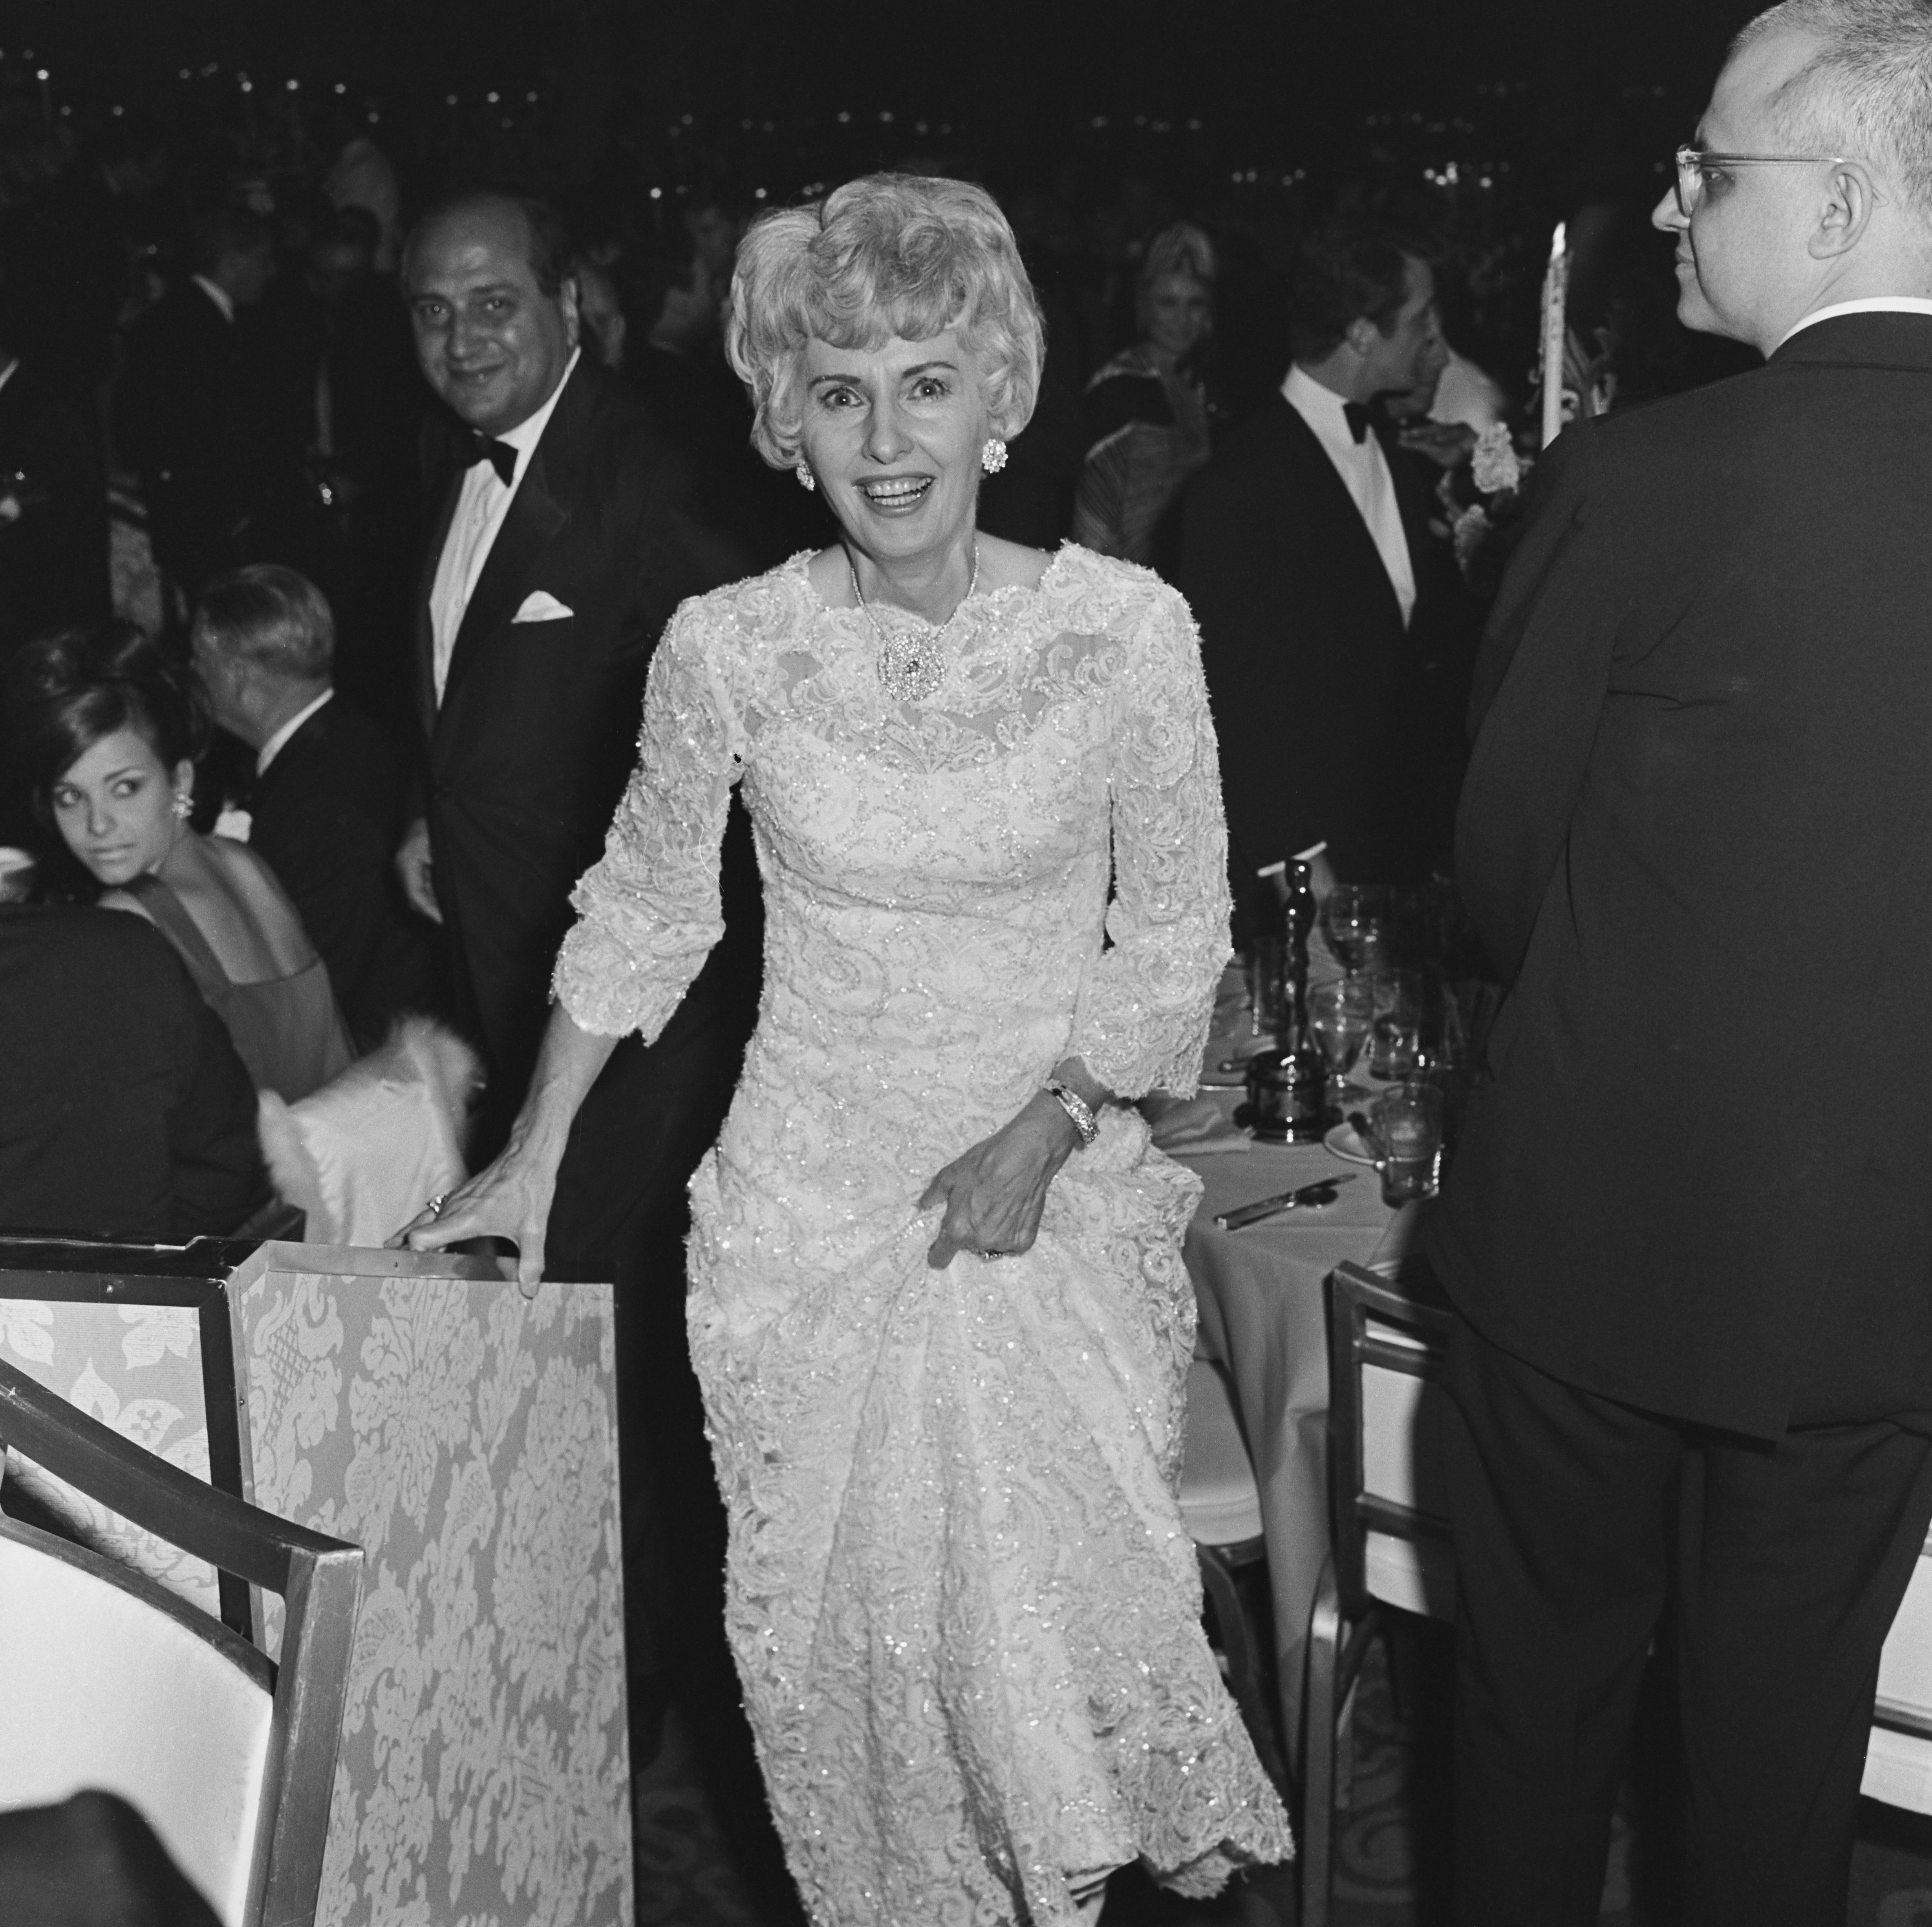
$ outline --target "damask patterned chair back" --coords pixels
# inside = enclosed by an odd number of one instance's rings
[[[316,1908],[364,1555],[358,1548],[293,1524],[220,1491],[128,1441],[42,1386],[0,1363],[0,1449],[10,1449],[188,1552],[282,1598],[286,1608],[278,1665],[214,1618],[122,1563],[11,1518],[0,1517],[0,1808],[52,1805],[89,1787],[118,1794],[138,1809],[226,1927],[290,1927],[312,1921]]]

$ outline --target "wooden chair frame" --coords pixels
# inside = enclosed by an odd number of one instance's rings
[[[1304,1789],[1301,1834],[1301,1927],[1328,1927],[1332,1908],[1334,1812],[1337,1793],[1337,1727],[1371,1641],[1382,1628],[1383,1609],[1366,1589],[1366,1540],[1371,1530],[1406,1539],[1448,1540],[1443,1524],[1413,1509],[1366,1491],[1360,1373],[1369,1365],[1438,1383],[1452,1315],[1432,1280],[1414,1279],[1407,1290],[1352,1263],[1345,1263],[1329,1278],[1330,1464],[1332,1550],[1320,1576],[1311,1613],[1304,1736]],[[1370,1331],[1371,1318],[1414,1335],[1425,1348],[1393,1344]]]
[[[244,1917],[250,1927],[310,1927],[317,1905],[364,1562],[362,1548],[289,1522],[214,1488],[137,1446],[33,1380],[0,1362],[0,1441],[93,1498],[220,1570],[280,1595],[286,1604],[280,1664],[274,1664],[230,1630],[153,1581],[100,1555],[2,1517],[0,1532],[119,1585],[220,1650],[272,1693],[272,1731]]]

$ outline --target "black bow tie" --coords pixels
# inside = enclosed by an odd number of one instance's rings
[[[1366,406],[1350,401],[1344,405],[1345,418],[1355,442],[1359,445],[1365,440],[1370,427],[1370,417]]]
[[[485,460],[490,462],[502,484],[507,488],[513,484],[516,472],[518,451],[506,442],[493,439],[477,430],[466,430],[461,445],[464,466],[469,467]]]

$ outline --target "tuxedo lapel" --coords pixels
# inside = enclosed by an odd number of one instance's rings
[[[454,640],[445,690],[446,712],[482,640],[508,619],[520,600],[519,591],[532,564],[569,519],[568,511],[553,490],[545,445],[538,445],[489,552]]]
[[[1373,429],[1383,449],[1402,522],[1416,594],[1418,613],[1428,597],[1437,565],[1430,526],[1437,507],[1434,495],[1425,484],[1420,458],[1402,449],[1394,431],[1377,421]],[[1416,628],[1415,613],[1412,612],[1410,628],[1412,634]]]
[[[426,742],[435,734],[438,707],[434,678],[434,635],[431,603],[436,577],[460,493],[464,471],[455,467],[446,481],[439,509],[422,567],[416,605],[415,637],[416,694],[420,721]]]
[[[1299,412],[1285,397],[1276,397],[1281,418],[1277,447],[1291,503],[1307,513],[1318,510],[1341,544],[1336,562],[1352,571],[1369,595],[1385,596],[1388,612],[1400,625],[1400,604],[1376,541],[1354,498],[1320,440]]]
[[[483,639],[508,620],[520,603],[531,566],[571,519],[572,478],[579,468],[582,440],[595,403],[594,391],[581,363],[570,379],[534,451],[486,559],[454,640],[444,693],[442,712],[445,715]]]

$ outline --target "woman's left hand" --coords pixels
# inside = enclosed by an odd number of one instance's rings
[[[1030,1249],[1035,1241],[1048,1185],[1080,1140],[1078,1132],[1059,1101],[1042,1090],[999,1131],[973,1146],[938,1173],[919,1202],[922,1211],[943,1201],[945,1209],[940,1233],[928,1251],[928,1265],[942,1269],[962,1251],[982,1255],[1016,1255]]]

